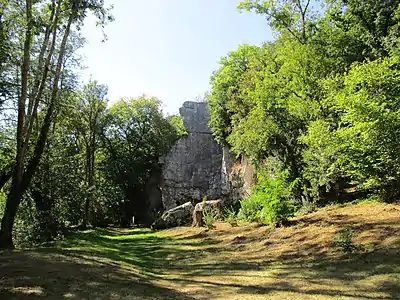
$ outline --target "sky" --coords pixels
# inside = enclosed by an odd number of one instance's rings
[[[85,22],[83,34],[87,40],[86,46],[81,50],[86,68],[81,72],[85,81],[91,78],[109,86],[109,98],[113,102],[121,97],[154,96],[163,101],[163,111],[168,114],[176,114],[184,101],[192,101],[210,89],[209,81],[213,71],[218,68],[220,58],[236,48],[241,43],[260,45],[264,42],[272,39],[271,31],[264,17],[251,13],[236,11],[237,0],[105,0],[106,6],[115,5],[112,13],[116,20],[104,29],[109,40],[102,44],[103,35],[100,28],[95,26],[95,18],[89,17]]]

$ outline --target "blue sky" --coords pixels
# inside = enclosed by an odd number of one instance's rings
[[[272,39],[271,31],[263,17],[249,13],[240,13],[236,10],[237,0],[105,0],[106,5],[114,4],[113,14],[116,20],[105,28],[108,39],[107,43],[101,43],[102,37],[101,30],[95,26],[94,18],[88,18],[83,29],[83,34],[89,42],[82,50],[87,68],[83,72],[84,78],[90,77],[109,86],[109,98],[113,101],[123,96],[138,96],[142,94],[159,98],[164,104],[163,111],[171,114],[176,113],[183,102],[193,100],[209,89],[209,78],[213,71],[218,68],[219,59],[242,43],[259,45],[263,42]]]

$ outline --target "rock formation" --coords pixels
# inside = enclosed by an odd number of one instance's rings
[[[161,188],[163,206],[166,211],[189,201],[193,203],[200,202],[206,196],[208,200],[217,199],[221,199],[235,202],[248,192],[249,186],[253,184],[254,180],[254,169],[246,162],[237,160],[227,149],[223,148],[215,142],[208,124],[209,119],[209,115],[206,103],[202,102],[185,102],[181,108],[180,111],[187,134],[177,141],[170,151],[163,160]]]
[[[204,214],[204,211],[207,209],[214,210],[221,214],[223,206],[222,200],[218,199],[218,200],[203,201],[196,204],[194,208],[193,214],[193,218],[192,227],[202,227],[204,224],[203,218]]]
[[[198,202],[204,197],[211,199],[217,199],[221,194],[221,174],[222,148],[214,140],[208,125],[209,118],[206,103],[200,102],[185,102],[180,111],[187,134],[177,141],[165,158],[162,175],[163,175],[163,181],[161,186],[163,206],[167,210],[188,201]]]
[[[154,222],[151,226],[153,230],[164,229],[173,227],[186,225],[190,223],[192,219],[193,212],[195,208],[191,202],[188,202],[174,208],[168,210],[163,213],[161,217]]]
[[[244,197],[250,194],[252,188],[256,181],[256,172],[254,167],[249,160],[245,157],[241,157],[240,159],[236,159],[234,155],[229,151],[228,147],[223,147],[223,157],[221,167],[221,188],[222,198],[229,199],[231,203],[235,203]]]

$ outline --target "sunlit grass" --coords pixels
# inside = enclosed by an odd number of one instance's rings
[[[218,223],[215,230],[183,227],[157,232],[146,229],[101,229],[70,233],[66,240],[54,243],[45,248],[0,256],[0,299],[63,299],[246,299],[400,299],[400,205],[365,204],[323,209],[294,219],[291,227],[278,228],[262,227],[250,224],[232,228],[229,224]],[[349,254],[337,252],[333,244],[334,233],[348,225],[355,231],[354,244],[364,246],[362,250]]]

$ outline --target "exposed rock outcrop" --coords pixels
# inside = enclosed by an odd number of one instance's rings
[[[208,199],[224,199],[225,203],[229,205],[237,201],[247,194],[254,182],[254,169],[250,163],[245,159],[237,160],[234,155],[229,152],[228,148],[223,148],[215,142],[208,124],[209,118],[209,114],[206,103],[202,102],[185,102],[180,109],[180,111],[187,134],[177,141],[170,151],[163,160],[161,188],[162,196],[163,209],[168,210],[189,201],[196,203],[201,201],[205,197]]]
[[[185,128],[188,133],[194,133],[212,134],[210,127],[208,126],[209,118],[209,114],[206,102],[198,102],[188,101],[183,103],[183,105],[179,110],[181,117],[182,115],[183,123]]]
[[[202,227],[204,223],[203,221],[204,211],[207,208],[215,210],[219,212],[222,212],[223,202],[219,199],[217,200],[203,201],[199,203],[197,203],[194,209],[193,214],[193,219],[192,226],[195,227]]]
[[[231,203],[235,203],[245,196],[249,195],[253,186],[256,182],[256,172],[254,167],[249,160],[245,157],[238,159],[235,158],[234,154],[230,153],[228,147],[223,147],[223,156],[221,168],[221,187],[222,197],[229,200]]]
[[[163,204],[165,209],[169,209],[181,204],[189,200],[195,202],[200,202],[204,196],[210,199],[215,199],[221,197],[221,178],[222,148],[215,142],[208,125],[209,118],[206,103],[200,102],[185,102],[180,111],[184,124],[186,130],[188,134],[177,141],[165,158],[163,167],[162,198]]]
[[[195,208],[191,202],[188,202],[181,205],[171,209],[164,212],[161,217],[154,222],[151,227],[155,230],[158,229],[164,229],[179,226],[187,225],[191,222],[194,209]]]

